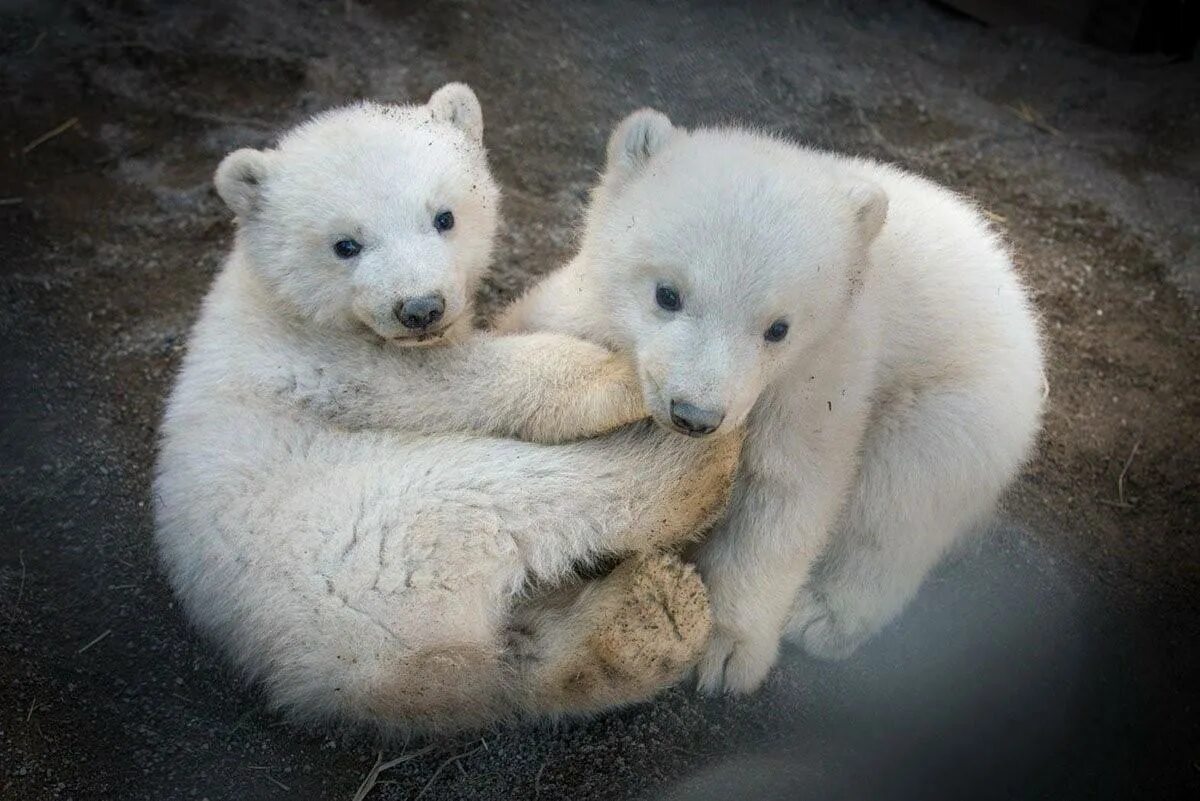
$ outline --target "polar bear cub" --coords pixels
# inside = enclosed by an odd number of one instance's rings
[[[507,312],[499,328],[510,331],[544,329],[573,333],[634,355],[650,412],[662,425],[696,437],[747,424],[742,466],[728,514],[695,554],[713,602],[715,633],[699,665],[699,684],[710,691],[749,691],[759,685],[776,659],[780,635],[792,636],[816,657],[843,658],[898,614],[952,543],[987,513],[1026,459],[1039,427],[1043,400],[1042,357],[1036,318],[1004,247],[972,206],[946,189],[890,166],[816,151],[740,129],[683,130],[656,111],[644,110],[627,117],[610,138],[606,171],[590,202],[582,245],[574,260],[529,292]]]
[[[359,105],[328,112],[286,134],[274,149],[234,151],[217,169],[215,187],[237,217],[237,242],[205,301],[165,415],[155,486],[157,541],[174,587],[191,619],[218,640],[237,664],[295,718],[375,725],[384,731],[427,731],[485,724],[512,715],[587,711],[642,698],[679,678],[698,654],[709,632],[707,599],[697,576],[674,557],[653,554],[689,538],[719,514],[737,460],[739,437],[700,444],[644,425],[592,440],[562,445],[544,444],[600,435],[645,417],[639,383],[629,362],[594,344],[560,334],[495,336],[471,331],[471,299],[489,259],[497,220],[498,190],[487,168],[479,103],[469,88],[451,83],[421,106]],[[609,555],[634,555],[605,578],[582,584],[570,580],[573,565]]]

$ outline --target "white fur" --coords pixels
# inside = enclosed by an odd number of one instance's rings
[[[496,226],[498,191],[487,168],[478,102],[466,86],[450,85],[421,107],[365,104],[326,113],[286,135],[273,150],[233,152],[216,172],[216,188],[238,217],[237,243],[205,303],[164,419],[155,486],[157,539],[172,582],[190,617],[216,639],[249,676],[263,681],[274,703],[298,718],[372,724],[388,732],[480,725],[512,713],[578,711],[640,698],[673,679],[659,662],[624,688],[589,679],[585,618],[603,629],[608,611],[636,618],[643,608],[618,610],[625,581],[647,599],[672,586],[693,620],[672,653],[694,658],[708,631],[706,602],[695,576],[661,561],[619,571],[572,606],[556,596],[553,614],[527,614],[558,629],[527,632],[551,654],[515,664],[506,643],[509,612],[528,581],[554,584],[597,555],[651,550],[687,536],[717,513],[736,458],[736,445],[707,446],[645,428],[557,447],[500,438],[512,435],[546,443],[597,435],[645,416],[636,377],[628,363],[596,345],[558,334],[498,337],[471,332],[471,299],[489,257]],[[396,322],[395,301],[435,291],[448,300],[441,329],[415,337]],[[332,245],[351,236],[364,246],[357,258],[339,259]],[[696,475],[713,477],[706,496],[684,513],[670,511],[697,496]],[[439,233],[432,221],[444,209],[454,212],[455,226]],[[620,646],[601,636],[607,658],[622,664]],[[604,608],[583,610],[592,598]]]
[[[739,479],[727,518],[695,554],[713,599],[716,632],[699,667],[700,684],[708,690],[748,691],[758,686],[776,659],[780,636],[787,633],[817,657],[843,658],[897,615],[956,538],[986,515],[1025,460],[1038,430],[1042,404],[1042,355],[1034,313],[1003,245],[972,206],[948,190],[888,165],[821,152],[739,129],[674,129],[659,112],[641,110],[619,125],[609,144],[607,169],[589,207],[585,235],[578,256],[516,303],[501,323],[502,330],[552,329],[577,334],[633,354],[652,415],[669,427],[671,399],[725,413],[721,431],[746,421],[748,432]],[[674,285],[684,298],[681,312],[663,311],[654,300],[658,283]],[[787,339],[775,344],[763,340],[766,329],[780,318],[791,324]]]

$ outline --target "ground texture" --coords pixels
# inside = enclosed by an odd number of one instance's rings
[[[924,2],[755,4],[753,13],[726,4],[386,3],[259,0],[254,3],[4,2],[0,32],[0,799],[348,799],[377,758],[373,744],[296,730],[269,714],[182,619],[156,565],[147,503],[157,419],[199,301],[230,241],[231,225],[208,180],[222,154],[256,144],[309,113],[351,98],[419,99],[447,80],[468,80],[482,97],[493,164],[506,193],[506,220],[495,274],[482,299],[488,314],[570,253],[582,206],[611,125],[631,108],[654,104],[685,125],[738,119],[812,143],[896,161],[976,197],[1008,236],[1043,316],[1050,347],[1050,410],[1036,459],[1008,498],[993,534],[943,568],[903,618],[849,662],[826,666],[789,651],[763,690],[749,699],[707,700],[679,690],[652,704],[557,729],[505,730],[439,743],[381,774],[370,798],[488,799],[1165,798],[1200,785],[1197,684],[1200,644],[1200,70],[1193,64],[1102,53],[1037,30],[991,30]]]

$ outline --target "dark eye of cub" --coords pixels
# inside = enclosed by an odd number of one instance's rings
[[[783,320],[777,320],[765,331],[764,338],[769,342],[773,343],[782,341],[787,335],[789,328],[789,324]]]
[[[362,251],[362,246],[358,241],[349,238],[337,241],[334,245],[333,249],[336,255],[342,259],[349,259],[358,255]]]
[[[673,312],[681,310],[682,306],[682,300],[678,290],[668,285],[661,284],[657,285],[655,298],[657,303],[662,309]]]
[[[443,233],[453,228],[455,220],[451,211],[442,211],[435,215],[434,220],[434,226],[437,231]]]

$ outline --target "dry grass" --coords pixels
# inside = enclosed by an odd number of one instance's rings
[[[360,784],[351,801],[363,801],[375,786],[378,781],[380,773],[417,758],[429,752],[432,747],[428,746],[412,753],[402,755],[386,762],[383,761],[383,753],[379,752],[374,765]]]

